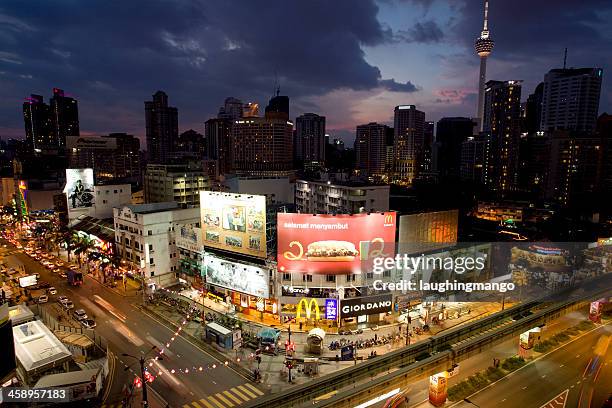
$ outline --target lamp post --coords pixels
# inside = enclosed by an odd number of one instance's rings
[[[145,371],[144,366],[146,359],[145,360],[146,355],[152,351],[158,349],[154,345],[147,353],[139,357],[134,356],[126,353],[122,353],[122,356],[129,357],[135,359],[139,362],[140,366],[140,377],[143,389],[143,395],[142,402],[144,407],[148,407],[147,384],[145,377]],[[127,367],[123,370],[126,371],[130,367]],[[162,360],[161,356],[158,360]]]
[[[291,373],[292,367],[292,361],[291,361],[289,365],[288,372],[288,382],[291,383],[292,381],[292,377]],[[290,349],[291,345],[291,328],[289,324],[288,333],[288,346]],[[293,353],[292,355],[292,359],[293,361]]]

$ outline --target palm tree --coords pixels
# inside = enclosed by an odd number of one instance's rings
[[[71,252],[76,248],[77,236],[73,229],[66,229],[59,237],[59,244],[65,244],[67,250],[68,262],[72,261],[71,260]],[[59,248],[58,251],[59,254]]]
[[[80,268],[82,265],[82,258],[83,254],[87,255],[88,251],[92,248],[94,248],[94,245],[93,240],[87,237],[78,237],[78,240],[76,244],[75,254],[78,255],[78,263]],[[87,263],[88,267],[89,270],[89,263]]]

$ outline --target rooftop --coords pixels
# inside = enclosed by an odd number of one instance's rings
[[[27,371],[43,371],[61,364],[72,359],[71,353],[53,334],[41,321],[36,320],[13,327],[13,332],[16,357],[23,368]]]
[[[180,208],[177,202],[162,202],[160,203],[137,204],[135,205],[126,205],[125,207],[129,208],[133,213],[142,214],[146,214],[172,210]]]
[[[69,227],[75,230],[84,232],[97,237],[104,241],[109,242],[114,241],[115,234],[113,219],[100,219],[84,215],[82,215],[70,222]]]
[[[349,181],[331,180],[327,181],[323,180],[311,180],[301,179],[296,182],[319,184],[324,185],[335,186],[339,186],[353,188],[374,188],[389,187],[389,185],[382,183],[373,183],[362,181]]]

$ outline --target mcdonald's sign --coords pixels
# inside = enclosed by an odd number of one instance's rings
[[[302,298],[298,304],[296,316],[296,319],[299,319],[302,315],[302,311],[305,310],[305,318],[311,319],[313,308],[315,312],[315,319],[320,321],[320,311],[316,299],[312,298]]]

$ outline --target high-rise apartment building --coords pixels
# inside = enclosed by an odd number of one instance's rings
[[[418,174],[420,169],[423,151],[424,139],[425,113],[416,109],[416,105],[400,105],[395,107],[394,114],[394,152],[395,180],[400,184],[411,184],[413,180]]]
[[[593,131],[596,126],[598,112],[603,70],[599,68],[570,68],[568,69],[552,69],[545,75],[544,82],[540,130],[562,130]]]
[[[285,175],[293,169],[293,123],[285,119],[261,117],[252,117],[237,120],[232,123],[229,147],[231,171],[239,175],[267,176],[276,175]]]
[[[306,113],[296,118],[296,124],[295,151],[296,159],[304,163],[304,167],[323,167],[325,160],[325,148],[326,144],[325,137],[325,117],[312,113]]]
[[[176,144],[178,137],[178,111],[176,107],[172,107],[168,105],[168,96],[162,91],[158,91],[153,96],[152,101],[145,101],[146,138],[148,158],[149,163],[167,163],[171,156],[171,152],[175,150]]]
[[[227,174],[230,170],[231,166],[229,149],[230,145],[231,125],[232,121],[228,119],[218,118],[213,118],[205,121],[205,128],[206,158],[213,166],[211,174],[217,177],[221,174]]]
[[[422,154],[421,167],[420,171],[423,173],[428,173],[433,170],[433,149],[435,130],[435,123],[432,121],[426,121],[424,127],[424,138]]]
[[[146,170],[144,177],[144,181],[145,203],[175,202],[191,206],[199,205],[200,199],[200,191],[210,187],[210,183],[208,178],[201,169],[193,165],[187,164],[157,165],[155,164],[148,164]]]
[[[460,179],[461,175],[460,173],[462,153],[461,152],[463,143],[467,141],[473,134],[475,124],[472,118],[458,117],[445,117],[437,122],[436,141],[435,147],[436,169],[439,179],[443,181],[455,181]]]
[[[80,136],[79,126],[78,105],[76,99],[64,95],[63,89],[53,88],[53,95],[50,101],[50,133],[52,138],[56,140],[57,146],[61,149],[65,148],[66,144],[66,136]]]
[[[529,134],[534,134],[538,131],[540,131],[541,125],[542,107],[544,84],[542,82],[536,86],[534,93],[530,94],[527,99],[525,108],[524,127],[525,132]]]
[[[482,133],[476,136],[472,136],[462,143],[461,148],[460,176],[462,181],[472,183],[479,185],[485,184],[488,178],[489,161],[490,157],[489,148],[489,137],[486,133]]]
[[[484,124],[483,129],[489,136],[489,173],[486,181],[490,189],[503,194],[516,188],[518,167],[518,160],[521,125],[520,107],[521,101],[521,81],[488,81],[485,92]]]
[[[356,169],[363,175],[377,179],[381,179],[387,175],[387,153],[386,138],[389,126],[372,122],[367,124],[356,126],[356,132],[355,145]]]

